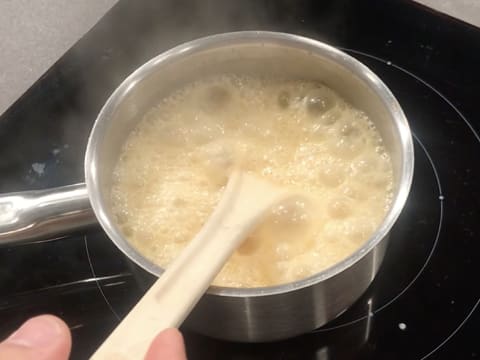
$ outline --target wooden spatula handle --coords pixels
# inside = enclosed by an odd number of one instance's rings
[[[143,359],[151,342],[160,331],[166,328],[179,326],[204,293],[230,256],[273,204],[284,198],[286,194],[275,189],[271,185],[244,173],[236,172],[231,176],[220,202],[209,220],[197,235],[182,252],[178,258],[173,262],[99,348],[90,359],[95,360]]]

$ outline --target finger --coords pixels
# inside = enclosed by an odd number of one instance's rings
[[[176,329],[167,329],[163,331],[155,338],[150,347],[144,360],[187,360],[185,349],[183,337],[180,332]]]
[[[42,315],[30,319],[23,324],[18,330],[0,344],[0,360],[9,360],[13,359],[18,360],[68,360],[71,347],[71,337],[70,332],[66,324],[60,319],[51,315]]]

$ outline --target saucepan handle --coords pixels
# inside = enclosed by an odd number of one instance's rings
[[[49,189],[10,193],[0,195],[0,245],[5,245],[15,243],[27,242],[63,234],[96,223],[96,219],[91,207],[85,183],[71,185]]]

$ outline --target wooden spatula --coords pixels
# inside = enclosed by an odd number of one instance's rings
[[[150,343],[161,330],[172,327],[178,327],[183,321],[204,293],[230,256],[260,221],[271,207],[294,195],[263,180],[241,171],[234,170],[224,191],[223,197],[207,222],[196,236],[160,277],[93,355],[92,360],[144,359]]]

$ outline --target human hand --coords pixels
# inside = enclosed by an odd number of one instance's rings
[[[71,348],[71,335],[68,326],[60,319],[51,315],[42,315],[30,319],[24,323],[21,327],[5,340],[0,343],[0,360],[68,360]],[[186,360],[185,351],[182,334],[177,329],[168,329],[161,332],[153,341],[144,360]]]

